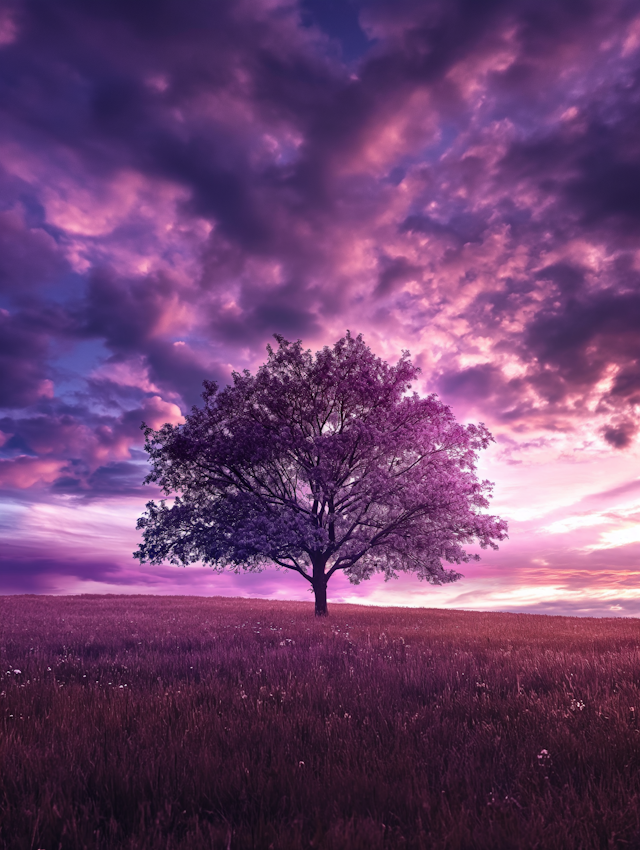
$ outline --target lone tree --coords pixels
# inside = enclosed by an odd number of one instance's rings
[[[327,582],[340,569],[356,584],[380,570],[388,578],[406,570],[435,585],[455,581],[461,574],[443,567],[442,560],[456,564],[480,558],[465,551],[462,545],[477,542],[485,549],[506,537],[506,522],[485,513],[492,484],[476,479],[476,455],[494,439],[483,425],[459,425],[448,407],[434,395],[422,398],[408,390],[418,371],[405,351],[395,367],[375,356],[360,336],[349,334],[316,354],[277,335],[277,351],[268,346],[268,359],[253,376],[249,371],[233,374],[233,385],[219,391],[216,383],[205,381],[204,408],[193,408],[183,425],[164,424],[158,431],[143,425],[152,469],[145,482],[157,482],[166,495],[178,494],[172,504],[150,501],[138,524],[144,539],[135,555],[141,562],[185,564],[200,561],[221,572],[228,566],[258,571],[270,563],[300,574],[313,586],[316,615],[327,615]]]

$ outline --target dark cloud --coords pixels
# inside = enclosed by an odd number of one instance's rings
[[[628,420],[623,421],[609,426],[603,429],[603,436],[606,442],[614,448],[619,449],[627,448],[632,442],[638,430],[638,423]]]
[[[108,270],[101,269],[91,276],[88,287],[86,306],[81,317],[84,335],[103,338],[108,347],[119,353],[137,352],[153,338],[154,332],[175,299],[175,285],[166,277],[162,275],[131,281],[124,280]]]
[[[44,395],[50,394],[49,371],[47,356],[49,348],[49,334],[28,317],[23,315],[13,316],[6,311],[0,311],[0,407],[11,408],[22,408],[35,402]]]
[[[405,256],[393,257],[395,258],[383,257],[380,262],[381,269],[379,274],[378,283],[373,293],[373,297],[383,297],[391,293],[398,284],[404,283],[408,280],[417,275],[421,275],[421,268],[408,262]]]
[[[438,389],[446,396],[463,397],[471,401],[476,402],[490,398],[501,388],[504,382],[502,374],[499,369],[491,364],[485,364],[464,369],[445,373],[439,378]]]
[[[138,493],[146,471],[146,459],[140,451],[143,443],[141,428],[143,422],[156,429],[166,421],[180,420],[179,408],[174,404],[165,402],[158,396],[148,394],[139,400],[139,406],[128,408],[116,405],[107,413],[79,405],[74,407],[52,401],[45,413],[0,418],[0,435],[5,437],[4,445],[0,446],[0,488],[13,486],[21,488],[50,483],[54,491],[90,497],[115,494],[117,489],[122,493]]]
[[[142,483],[146,473],[146,466],[141,457],[137,463],[128,461],[115,462],[99,467],[90,473],[79,464],[72,464],[68,472],[75,472],[75,475],[67,474],[59,477],[53,481],[51,488],[54,493],[59,493],[92,499],[107,498],[139,494],[141,498],[150,498],[149,491],[143,489]]]
[[[51,282],[67,270],[67,265],[51,235],[41,228],[30,228],[26,226],[23,218],[16,210],[0,213],[0,291],[20,302],[28,290],[35,286],[40,286]]]
[[[603,400],[613,400],[615,396],[631,398],[639,389],[634,377],[640,357],[640,338],[637,332],[640,321],[640,293],[619,293],[610,287],[602,291],[584,294],[580,299],[570,298],[556,309],[553,304],[546,310],[541,310],[528,327],[525,342],[527,349],[542,367],[551,367],[553,379],[547,383],[544,372],[539,372],[535,380],[541,389],[561,386],[566,393],[592,386],[602,378],[606,369],[613,363],[626,368],[619,379],[616,375],[610,391],[603,393]]]
[[[456,245],[460,247],[466,243],[473,242],[481,242],[483,233],[486,229],[486,222],[479,217],[469,213],[462,213],[452,216],[447,222],[440,222],[426,215],[411,215],[402,223],[401,230],[405,232],[416,233],[416,232],[439,236],[449,236]]]
[[[263,344],[271,339],[274,333],[309,335],[316,333],[319,328],[314,309],[326,296],[322,293],[295,281],[277,287],[274,291],[255,285],[245,287],[239,300],[239,310],[235,312],[215,312],[211,321],[211,328],[215,336],[235,345],[250,344],[257,339]]]
[[[209,357],[201,357],[183,340],[169,340],[162,333],[163,325],[170,322],[184,296],[176,283],[163,275],[155,275],[132,281],[124,280],[103,268],[93,276],[89,284],[86,302],[78,313],[79,335],[100,338],[114,354],[108,363],[117,364],[131,357],[141,356],[148,370],[150,380],[164,389],[180,396],[188,408],[199,401],[204,378],[220,379],[225,372],[216,364],[212,364]]]
[[[149,367],[149,374],[152,381],[165,389],[179,395],[187,409],[201,402],[204,378],[225,384],[229,377],[228,371],[216,363],[206,362],[181,341],[172,343],[159,343],[147,348],[147,360]]]
[[[0,456],[6,457],[10,457],[27,455],[36,456],[36,454],[27,442],[24,436],[19,434],[14,433],[0,448]],[[5,421],[5,428],[8,424],[7,419]]]
[[[361,27],[358,14],[358,7],[355,2],[341,2],[341,0],[305,0],[301,5],[301,18],[303,26],[309,26],[316,25],[339,43],[343,57],[347,60],[355,60],[361,58],[367,51],[371,44]]]
[[[5,541],[0,559],[0,593],[10,594],[21,593],[43,593],[60,592],[69,579],[99,581],[110,581],[118,578],[122,579],[122,567],[116,562],[100,559],[74,557],[73,553],[62,553],[53,556],[23,542],[15,541]]]

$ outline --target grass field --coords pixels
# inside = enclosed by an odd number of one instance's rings
[[[640,848],[640,652],[640,622],[331,605],[329,619],[314,619],[312,603],[177,597],[0,597],[0,847],[20,850],[94,848],[216,848],[236,850],[439,848]]]

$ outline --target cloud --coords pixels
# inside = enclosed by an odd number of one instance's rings
[[[27,290],[50,282],[67,270],[66,264],[53,237],[42,228],[29,227],[16,209],[0,213],[0,292],[14,294],[19,298]]]
[[[638,424],[628,419],[608,426],[603,429],[603,436],[606,442],[613,447],[619,449],[624,449],[631,445],[632,441],[638,430]]]
[[[0,593],[59,593],[67,588],[70,580],[87,580],[107,582],[111,579],[122,579],[121,570],[117,564],[99,559],[78,559],[68,552],[60,553],[53,557],[46,555],[44,551],[31,550],[23,544],[12,544],[5,541],[3,545],[3,553],[0,559]]]
[[[38,482],[50,483],[54,481],[64,465],[66,461],[57,459],[43,459],[24,456],[20,456],[13,460],[0,460],[0,487],[7,488],[11,487],[20,489],[27,488]]]
[[[0,451],[9,457],[0,461],[0,487],[16,487],[20,489],[52,483],[55,491],[80,495],[94,490],[103,495],[116,495],[117,488],[107,486],[120,471],[120,490],[128,482],[132,491],[137,491],[146,473],[144,463],[131,464],[127,463],[132,457],[140,458],[134,453],[142,444],[141,426],[143,422],[156,429],[166,422],[174,424],[182,421],[182,413],[176,404],[164,401],[157,394],[143,398],[141,406],[118,411],[116,415],[93,414],[82,408],[73,409],[53,408],[45,414],[16,418],[0,418],[0,428],[6,440]],[[126,468],[127,476],[121,475]]]
[[[437,390],[461,418],[485,420],[499,438],[495,463],[504,483],[515,468],[532,484],[510,507],[524,514],[579,488],[583,469],[597,470],[603,506],[622,483],[615,457],[635,458],[640,404],[640,321],[639,187],[640,20],[633,2],[558,3],[385,0],[330,2],[97,2],[26,0],[0,14],[0,476],[15,500],[46,498],[60,512],[66,501],[106,505],[138,492],[144,471],[139,422],[175,421],[199,400],[203,378],[227,382],[233,369],[257,368],[274,331],[317,347],[333,342],[350,327],[390,361],[407,347],[422,367],[420,390]],[[529,525],[520,532],[531,540],[538,531]]]
[[[47,362],[49,335],[46,321],[41,322],[39,317],[26,314],[12,316],[7,310],[0,310],[0,406],[7,408],[23,408],[43,397],[51,397],[53,390]]]

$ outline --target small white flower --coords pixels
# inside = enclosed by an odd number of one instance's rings
[[[547,749],[542,749],[537,756],[538,762],[541,767],[546,767],[550,765],[551,761],[551,757]]]
[[[16,668],[16,669],[13,670],[13,673],[17,675],[17,674],[21,674],[22,671],[21,670]]]

